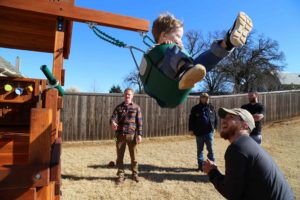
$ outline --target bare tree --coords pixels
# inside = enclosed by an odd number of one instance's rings
[[[220,72],[220,68],[215,68],[208,72],[204,80],[204,86],[205,90],[203,91],[207,91],[210,94],[217,94],[228,93],[228,91],[231,91],[231,87],[230,80],[228,80],[228,78],[224,73]]]
[[[205,41],[204,37],[201,32],[198,31],[198,32],[194,30],[189,30],[191,31],[186,32],[184,36],[186,38],[187,42],[185,46],[185,47],[189,54],[193,57],[195,57],[204,51],[204,49],[207,49],[207,41]]]
[[[279,87],[278,74],[284,67],[284,63],[285,58],[283,53],[279,49],[279,45],[277,41],[266,38],[262,35],[258,36],[258,39],[254,39],[255,32],[252,32],[248,38],[246,44],[241,48],[236,49],[227,57],[218,64],[215,69],[207,73],[204,83],[205,90],[214,93],[224,92],[224,90],[230,90],[229,85],[233,85],[233,92],[235,93],[246,92],[253,89],[258,90],[274,90]],[[204,37],[201,32],[189,31],[185,34],[187,41],[186,48],[189,53],[194,57],[208,49],[213,40],[223,38],[226,32],[219,32],[209,33],[207,37]]]
[[[273,82],[273,84],[278,83],[278,71],[281,71],[284,67],[284,63],[285,57],[283,53],[279,50],[279,46],[277,41],[272,40],[261,35],[258,38],[255,43],[253,39],[253,34],[251,34],[248,39],[248,43],[239,49],[235,49],[229,57],[225,59],[225,64],[221,71],[227,75],[229,79],[233,82],[234,86],[234,93],[246,92],[250,90],[267,90],[268,83]],[[263,84],[267,87],[262,88]]]
[[[194,58],[205,51],[210,48],[211,43],[215,40],[219,38],[223,38],[225,33],[226,32],[218,32],[218,31],[211,33],[209,33],[207,37],[204,37],[201,32],[199,32],[192,30],[193,31],[188,31],[185,35],[186,41],[187,39],[187,44],[185,45],[186,49],[189,53]],[[208,92],[211,94],[217,94],[227,92],[231,89],[228,85],[228,81],[229,81],[227,76],[219,70],[223,65],[221,61],[214,69],[207,73],[207,74],[204,80],[203,79],[204,84],[200,84],[205,88],[201,89]]]
[[[133,87],[137,86],[138,87],[138,91],[137,92],[141,94],[142,92],[143,94],[143,85],[140,79],[139,75],[139,71],[137,69],[135,70],[130,72],[125,78],[124,82],[129,86],[133,86]]]

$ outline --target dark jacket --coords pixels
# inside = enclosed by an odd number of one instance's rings
[[[263,104],[259,103],[251,104],[253,103],[249,103],[247,104],[243,104],[241,108],[245,109],[251,113],[252,115],[257,114],[265,114],[265,108]],[[250,134],[251,135],[260,135],[262,131],[261,132],[262,128],[262,121],[255,121],[255,127]]]
[[[217,118],[215,110],[213,106],[209,103],[210,104],[205,104],[199,103],[192,108],[191,111],[189,118],[189,131],[193,131],[193,133],[197,136],[203,135],[207,134],[211,132],[216,128],[217,128]]]
[[[212,169],[209,173],[209,179],[217,190],[227,199],[234,200],[234,199],[241,200],[294,200],[295,198],[293,192],[286,179],[272,158],[264,149],[248,136],[242,136],[229,145],[225,154],[225,165],[226,167],[224,176],[218,169]]]

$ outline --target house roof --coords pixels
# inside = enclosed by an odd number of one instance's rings
[[[294,73],[280,72],[279,75],[279,77],[281,84],[293,84],[300,85],[300,73]]]
[[[4,77],[26,77],[23,75],[19,72],[18,72],[14,66],[8,62],[3,58],[0,55],[0,78],[1,76]]]

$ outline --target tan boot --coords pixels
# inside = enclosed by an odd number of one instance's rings
[[[125,180],[124,171],[123,169],[119,169],[117,173],[117,177],[115,181],[116,185],[120,185],[124,183]]]
[[[233,26],[228,32],[226,35],[226,36],[225,40],[229,40],[232,46],[236,47],[240,47],[244,45],[246,42],[248,36],[252,29],[253,25],[251,18],[246,14],[244,12],[240,12],[235,21]]]
[[[136,174],[132,174],[132,180],[138,183],[140,180],[139,181],[139,176]]]
[[[124,176],[118,176],[115,181],[116,185],[120,185],[124,183],[125,179]]]
[[[200,64],[198,64],[193,67],[189,69],[183,75],[179,83],[179,89],[183,90],[184,89],[189,89],[194,87],[195,83],[199,82],[199,81],[203,80],[206,74],[206,70],[204,66]]]

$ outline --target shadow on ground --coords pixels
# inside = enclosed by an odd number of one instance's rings
[[[149,172],[153,171],[164,172],[193,172],[197,171],[197,169],[191,168],[173,167],[164,167],[152,165],[144,164],[139,164],[139,171],[142,172]],[[99,168],[116,168],[114,165],[113,167],[106,165],[89,165],[88,168],[98,169]],[[130,171],[130,164],[126,164],[124,165],[125,169],[129,169]]]
[[[93,181],[94,180],[109,180],[114,181],[115,179],[115,177],[91,177],[79,176],[67,174],[63,174],[61,175],[62,179],[68,179],[76,181],[85,180]]]
[[[181,181],[194,182],[209,182],[209,180],[207,176],[203,174],[188,174],[185,172],[196,172],[196,169],[187,168],[175,167],[163,167],[151,165],[150,165],[143,164],[139,165],[139,176],[149,181],[161,183],[167,180]],[[113,181],[117,177],[83,177],[85,176],[80,177],[75,175],[62,174],[62,179],[69,179],[77,181],[80,180],[109,180]],[[116,167],[108,167],[108,165],[91,165],[86,167],[89,167],[87,168],[100,169],[108,169],[106,168],[116,169]],[[126,171],[126,169],[130,171],[130,166],[131,165],[127,164],[125,165],[125,169]],[[127,170],[125,173],[127,172],[127,176],[130,177]]]
[[[206,175],[194,174],[189,174],[171,173],[143,173],[143,172],[138,175],[148,180],[149,181],[156,182],[160,183],[168,180],[170,181],[175,180],[173,181],[177,181],[196,182],[209,182],[209,180],[207,176]]]

